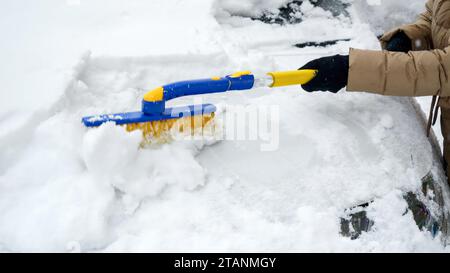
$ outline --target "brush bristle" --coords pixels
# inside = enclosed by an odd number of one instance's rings
[[[133,123],[125,125],[128,132],[130,132],[138,130],[142,131],[143,139],[142,145],[154,143],[164,143],[169,142],[172,138],[173,134],[181,133],[186,134],[193,136],[200,128],[204,128],[209,122],[214,119],[214,113],[209,113],[209,114],[190,116],[177,119],[170,119],[158,121],[147,122],[137,123]]]

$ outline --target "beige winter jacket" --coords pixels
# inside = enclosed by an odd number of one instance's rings
[[[426,5],[426,12],[422,13],[415,24],[404,25],[385,34],[381,39],[383,48],[395,33],[402,31],[412,40],[412,48],[416,51],[411,51],[407,54],[384,51],[378,51],[350,49],[349,75],[347,91],[363,91],[385,95],[404,96],[423,96],[438,95],[442,97],[450,97],[450,0],[429,0]],[[450,100],[446,98],[441,105]]]

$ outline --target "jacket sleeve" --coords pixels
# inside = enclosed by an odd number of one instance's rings
[[[412,45],[412,50],[426,50],[432,48],[431,30],[432,14],[432,9],[434,0],[429,0],[426,4],[426,10],[424,13],[420,14],[418,19],[415,23],[411,24],[404,25],[398,28],[396,28],[384,34],[380,39],[381,45],[384,50],[387,44],[394,35],[399,32],[403,32],[410,38]]]
[[[433,6],[433,0],[429,0],[426,5],[426,12],[422,13],[416,23],[403,26],[386,34],[381,39],[383,48],[393,35],[399,31],[404,31],[412,41],[412,48],[419,51],[411,51],[407,53],[350,49],[349,74],[347,89],[349,91],[363,91],[385,95],[402,96],[429,96],[431,95],[450,96],[450,84],[449,80],[450,72],[450,47],[440,50],[426,50],[432,48],[431,29],[431,10]]]
[[[385,95],[402,96],[422,96],[439,95],[445,97],[450,95],[450,46],[442,50],[416,51],[411,51],[408,53],[381,51],[350,49],[349,66],[349,75],[347,89],[349,91],[363,91]]]

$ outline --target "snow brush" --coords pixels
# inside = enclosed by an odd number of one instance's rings
[[[317,70],[304,69],[306,70],[271,72],[262,77],[256,77],[249,71],[238,72],[224,77],[215,77],[207,79],[192,80],[173,83],[159,87],[145,94],[142,101],[142,107],[141,111],[122,113],[99,115],[83,117],[82,121],[86,127],[97,127],[107,122],[113,122],[117,125],[124,126],[129,133],[136,130],[141,130],[144,140],[142,144],[167,141],[167,132],[174,130],[180,132],[191,130],[191,135],[197,128],[203,128],[214,118],[215,106],[211,104],[194,105],[169,108],[165,108],[166,101],[185,96],[224,92],[229,91],[249,90],[253,88],[262,87],[279,87],[293,85],[301,85],[306,83],[313,79],[317,74]]]

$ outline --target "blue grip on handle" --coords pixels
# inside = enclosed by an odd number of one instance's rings
[[[229,85],[229,81],[224,78],[220,78],[219,80],[205,79],[178,82],[170,84],[163,86],[164,90],[164,100],[170,100],[178,97],[185,96],[203,94],[220,92],[224,92],[228,90]]]
[[[214,79],[205,79],[186,81],[178,82],[170,84],[163,86],[164,92],[164,100],[168,100],[183,96],[203,94],[224,92],[234,90],[241,90],[252,89],[254,82],[254,75],[243,75],[239,77],[235,77],[227,76],[222,78]]]
[[[146,101],[145,98],[142,102],[142,110],[144,113],[149,115],[162,113],[165,109],[165,101],[184,96],[194,95],[223,92],[235,90],[246,90],[252,88],[255,80],[253,75],[249,74],[243,74],[245,75],[233,76],[233,75],[220,78],[205,79],[186,81],[177,82],[163,86],[163,99],[159,101]]]

